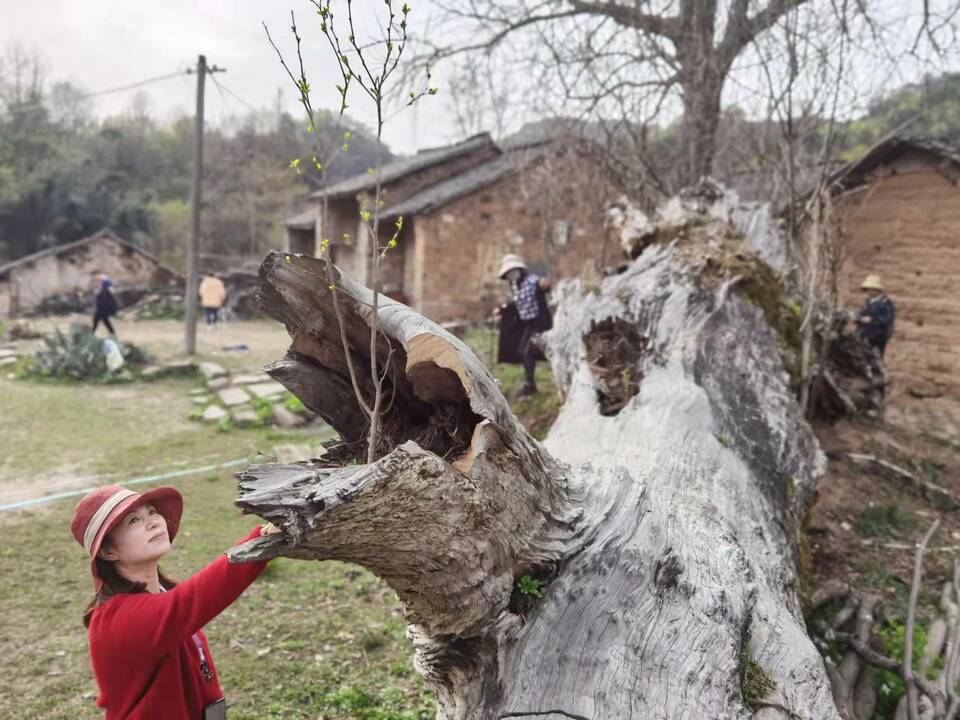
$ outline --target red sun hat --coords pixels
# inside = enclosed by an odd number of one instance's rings
[[[71,525],[71,531],[75,539],[91,556],[91,573],[94,579],[95,592],[99,592],[103,584],[97,572],[96,558],[105,537],[127,513],[136,507],[148,503],[153,505],[166,521],[169,540],[173,541],[180,523],[183,506],[183,499],[179,492],[171,487],[160,487],[141,494],[118,485],[106,485],[89,492],[77,505]]]

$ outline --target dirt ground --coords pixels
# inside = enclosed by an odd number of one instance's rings
[[[812,561],[813,589],[834,578],[850,582],[855,587],[882,597],[886,615],[899,618],[904,611],[912,574],[914,546],[938,516],[942,523],[932,541],[926,562],[921,603],[932,613],[942,586],[952,572],[954,558],[960,557],[960,511],[943,500],[945,495],[960,499],[960,437],[951,425],[953,417],[960,417],[960,403],[944,398],[917,399],[904,394],[891,396],[884,420],[848,422],[815,428],[829,460],[828,471],[821,483],[818,501],[811,511],[807,526]],[[871,455],[898,466],[935,489],[932,493],[890,471],[871,465],[865,467],[849,458],[848,453]]]

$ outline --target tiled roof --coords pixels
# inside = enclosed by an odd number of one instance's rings
[[[545,153],[545,145],[533,145],[510,152],[427,188],[413,196],[383,210],[381,215],[388,218],[414,214],[427,214],[444,206],[455,200],[492,184],[543,157]]]
[[[382,166],[380,173],[382,183],[393,182],[413,173],[485,147],[498,148],[488,133],[482,133],[455,144],[438,148],[423,150],[413,156],[399,159]],[[313,193],[312,197],[317,198],[350,195],[375,187],[376,179],[373,173],[365,172],[335,183]]]

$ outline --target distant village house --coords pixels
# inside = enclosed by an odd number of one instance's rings
[[[865,155],[836,173],[832,181],[835,226],[845,259],[838,279],[841,301],[847,309],[861,305],[863,300],[860,285],[868,273],[881,274],[887,294],[896,302],[897,313],[894,333],[884,357],[893,379],[895,392],[935,387],[936,391],[960,397],[960,343],[956,323],[960,312],[960,295],[957,288],[960,268],[960,150],[934,141],[893,137],[871,148]]]
[[[532,269],[556,278],[583,275],[598,276],[601,266],[615,262],[618,249],[603,226],[605,205],[618,194],[596,159],[582,150],[547,141],[502,149],[485,133],[447,147],[425,151],[382,167],[381,243],[390,238],[398,217],[404,218],[397,249],[387,252],[381,278],[383,291],[437,321],[483,318],[495,306],[503,289],[495,274],[502,256],[507,253],[521,254]],[[375,175],[368,173],[330,185],[313,195],[315,207],[287,221],[287,251],[318,255],[322,212],[326,200],[328,221],[326,229],[335,263],[354,278],[369,285],[369,234],[359,212],[374,209]]]
[[[91,236],[71,243],[50,248],[0,266],[0,316],[12,317],[56,310],[57,300],[73,297],[79,299],[89,297],[90,303],[100,275],[111,277],[119,292],[134,290],[142,294],[151,289],[182,285],[183,280],[176,272],[160,263],[158,259],[108,230],[103,230]]]

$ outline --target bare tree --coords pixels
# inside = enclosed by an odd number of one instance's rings
[[[519,84],[523,93],[562,96],[569,107],[617,126],[621,134],[673,115],[681,114],[679,186],[689,184],[712,172],[725,85],[734,72],[751,72],[755,43],[787,18],[807,9],[802,22],[810,24],[794,32],[823,32],[824,25],[855,38],[862,52],[871,46],[883,52],[912,5],[895,6],[878,1],[850,0],[560,0],[435,0],[442,21],[451,29],[441,36],[452,39],[444,43],[429,42],[420,58],[434,60],[482,54],[502,57],[495,66],[500,84]],[[951,43],[958,4],[956,0],[928,0],[905,52],[940,53]],[[808,70],[801,65],[794,70],[802,74]]]
[[[310,0],[320,19],[320,28],[337,62],[341,78],[336,87],[340,98],[338,126],[347,107],[352,85],[373,104],[376,116],[377,161],[374,168],[375,190],[372,208],[361,208],[360,214],[369,237],[368,263],[371,289],[369,341],[370,387],[362,387],[351,349],[351,340],[337,290],[342,279],[332,263],[326,225],[328,218],[327,196],[323,197],[320,252],[325,261],[325,278],[331,293],[343,351],[354,395],[367,420],[366,452],[367,462],[374,462],[380,453],[382,415],[390,409],[393,399],[389,399],[385,406],[383,388],[391,367],[394,349],[387,338],[388,352],[384,360],[376,352],[380,330],[378,321],[381,298],[380,268],[386,253],[397,246],[403,220],[398,217],[393,234],[388,238],[381,238],[380,213],[382,206],[382,134],[390,112],[387,104],[389,81],[397,70],[407,43],[409,6],[406,2],[398,10],[392,0],[385,0],[387,18],[383,25],[384,37],[366,44],[357,35],[353,0],[346,1],[346,20],[336,24],[331,0]],[[292,70],[266,30],[268,38],[276,51],[285,70],[297,89],[300,102],[308,118],[308,132],[318,137],[317,116],[311,97],[311,86],[304,67],[301,49],[302,39],[291,11],[291,31],[296,42],[297,70]],[[338,152],[348,150],[350,134],[348,130],[343,136],[343,145],[318,142],[319,156],[315,155],[309,160],[323,176],[329,163]],[[428,87],[420,92],[411,92],[405,106],[413,105],[424,96],[436,94],[437,88]],[[291,168],[300,173],[301,157],[291,161]]]

